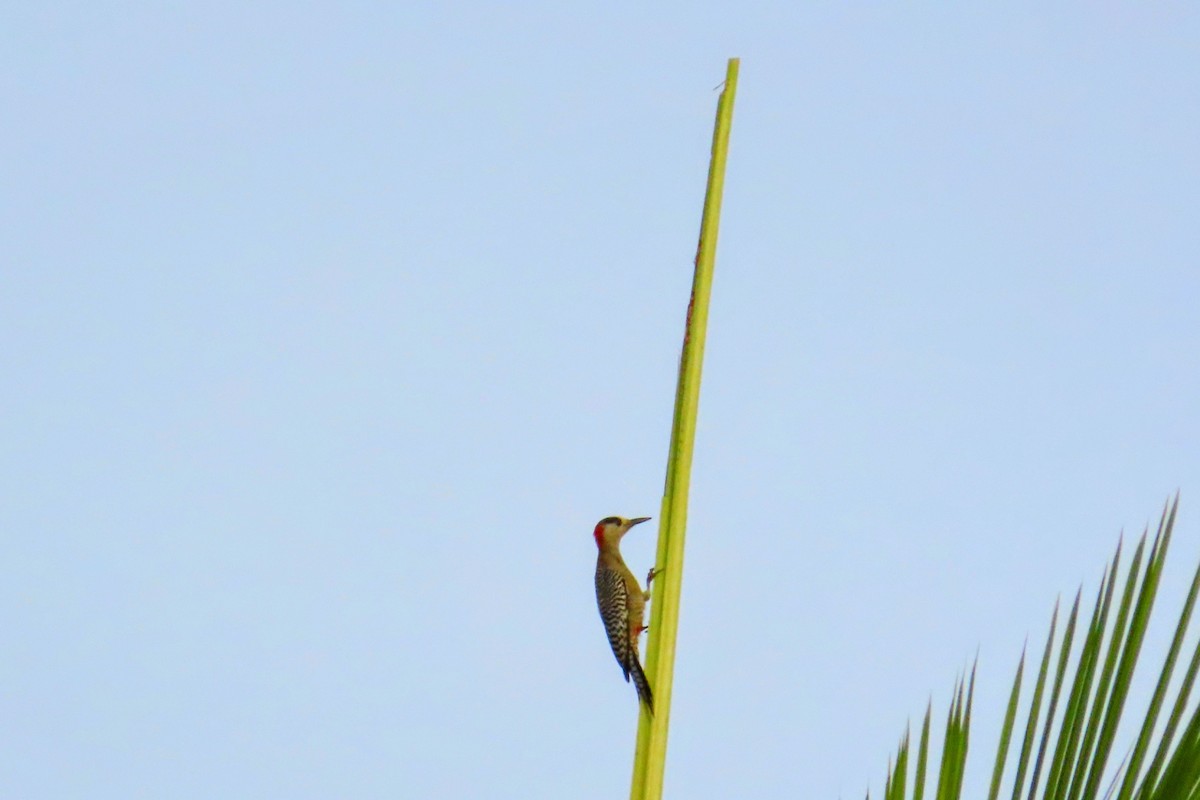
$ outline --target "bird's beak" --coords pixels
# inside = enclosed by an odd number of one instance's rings
[[[630,519],[629,526],[631,528],[634,526],[642,523],[647,521],[651,519],[651,517],[642,517],[638,518]]]

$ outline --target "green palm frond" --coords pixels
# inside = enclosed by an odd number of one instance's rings
[[[997,800],[1007,775],[1011,773],[1011,800],[1164,800],[1200,800],[1200,707],[1185,721],[1190,693],[1200,667],[1200,645],[1196,649],[1173,700],[1167,721],[1155,740],[1158,717],[1168,697],[1173,671],[1183,646],[1200,585],[1200,567],[1196,572],[1137,737],[1104,787],[1105,776],[1154,603],[1178,508],[1178,496],[1165,507],[1147,555],[1148,530],[1140,539],[1120,587],[1121,543],[1103,574],[1089,622],[1081,631],[1083,639],[1071,670],[1072,646],[1079,621],[1081,593],[1077,593],[1058,647],[1057,664],[1047,697],[1047,680],[1055,647],[1059,608],[1056,604],[1024,726],[1024,733],[1013,769],[1007,770],[1013,731],[1017,724],[1026,654],[1022,651],[1011,690],[992,772],[987,800]],[[957,680],[948,714],[934,800],[959,800],[968,751],[975,668],[968,678]],[[906,733],[885,781],[885,800],[907,800],[908,737]],[[910,797],[924,800],[930,713],[927,709]],[[1113,601],[1119,590],[1119,600],[1113,616]]]
[[[691,298],[688,307],[680,362],[655,565],[663,574],[654,584],[645,665],[656,699],[654,716],[640,710],[630,796],[632,800],[660,800],[662,791],[671,706],[674,662],[680,601],[691,465],[698,409],[709,300],[713,275],[725,170],[740,60],[733,58],[728,60],[725,84],[718,103],[699,244],[697,250]]]

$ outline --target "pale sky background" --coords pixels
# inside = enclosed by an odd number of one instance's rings
[[[1006,4],[1003,9],[700,2],[663,4],[191,4],[8,3],[0,13],[0,612],[0,795],[11,798],[614,798],[628,793],[637,700],[611,656],[594,606],[592,525],[604,515],[658,515],[676,369],[717,93],[729,55],[743,58],[698,429],[667,781],[669,797],[853,798],[876,791],[903,727],[932,698],[940,721],[956,674],[981,654],[969,787],[984,786],[1012,672],[1027,634],[1040,646],[1056,596],[1094,588],[1122,529],[1138,534],[1178,488],[1183,508],[1141,677],[1158,661],[1200,551],[1200,271],[1200,11],[1190,4]],[[631,533],[625,554],[639,576],[650,566],[654,529]]]

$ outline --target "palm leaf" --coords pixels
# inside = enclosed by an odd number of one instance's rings
[[[1188,701],[1200,667],[1199,644],[1175,693],[1168,720],[1155,741],[1157,719],[1168,698],[1173,670],[1181,652],[1200,587],[1200,567],[1196,571],[1152,697],[1142,717],[1139,732],[1102,792],[1108,765],[1156,597],[1178,509],[1178,495],[1165,508],[1147,554],[1147,531],[1140,539],[1125,575],[1115,615],[1110,616],[1120,577],[1121,543],[1103,574],[1081,643],[1070,670],[1082,590],[1077,593],[1061,639],[1057,641],[1057,665],[1047,698],[1045,690],[1056,639],[1058,608],[1056,604],[1033,692],[1022,726],[1024,731],[1011,780],[1011,800],[1101,800],[1200,800],[1200,707],[1187,716]],[[968,753],[975,674],[973,666],[969,677],[956,680],[945,727],[943,749],[934,800],[960,800]],[[987,800],[996,800],[1006,778],[1012,734],[1017,722],[1026,655],[1023,649],[1016,670],[993,764]],[[886,779],[885,800],[906,800],[909,739],[906,732]],[[913,800],[922,800],[925,790],[931,708],[926,712],[912,785]]]
[[[655,713],[652,717],[644,708],[640,710],[630,796],[632,800],[660,800],[662,792],[671,705],[692,455],[696,426],[709,301],[713,273],[728,144],[740,61],[735,58],[728,60],[725,87],[718,104],[704,207],[680,362],[655,565],[662,570],[662,578],[654,582],[645,668],[655,695]]]

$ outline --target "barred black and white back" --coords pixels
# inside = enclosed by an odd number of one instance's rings
[[[627,682],[632,678],[638,694],[649,710],[653,714],[653,699],[651,689],[638,658],[629,619],[628,589],[622,574],[606,567],[602,560],[598,560],[595,580],[598,609],[614,656],[621,667]]]

